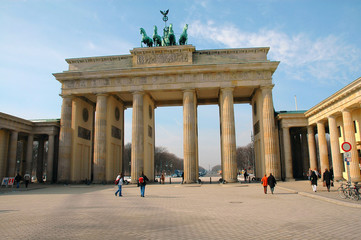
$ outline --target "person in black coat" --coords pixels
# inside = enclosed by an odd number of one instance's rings
[[[317,170],[315,168],[315,171],[312,171],[310,178],[311,183],[313,191],[316,192],[317,192],[317,183],[318,177],[316,173]]]
[[[330,173],[326,167],[324,174],[323,172],[323,182],[325,182],[327,189],[328,192],[330,192],[330,187],[332,178],[331,171]]]
[[[272,174],[271,172],[270,175],[267,180],[267,182],[270,187],[271,192],[273,195],[275,184],[276,186],[276,180]]]

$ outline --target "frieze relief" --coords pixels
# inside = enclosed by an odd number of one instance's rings
[[[151,85],[159,84],[199,82],[207,81],[208,82],[216,82],[242,80],[267,80],[272,78],[272,75],[270,71],[248,71],[244,72],[237,72],[215,73],[217,72],[209,73],[190,73],[167,75],[150,76],[134,77],[115,78],[80,80],[68,81],[64,82],[63,89],[93,88],[99,87],[110,86]]]
[[[150,54],[138,55],[136,56],[137,60],[137,62],[136,60],[137,65],[159,64],[170,63],[181,63],[188,62],[188,53],[162,53],[160,54]]]

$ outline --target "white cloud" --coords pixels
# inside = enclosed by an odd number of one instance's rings
[[[324,83],[337,82],[345,82],[343,71],[352,72],[361,71],[361,51],[358,47],[345,43],[341,36],[330,35],[314,39],[310,36],[304,33],[300,33],[292,36],[280,31],[262,29],[257,32],[243,32],[232,24],[222,25],[218,25],[211,21],[204,24],[199,21],[195,21],[190,24],[189,34],[194,37],[199,39],[211,41],[231,48],[248,47],[270,47],[269,58],[273,60],[280,61],[288,67],[285,71],[289,76],[293,76],[297,80],[301,80],[305,81],[306,75],[309,80],[317,80]]]

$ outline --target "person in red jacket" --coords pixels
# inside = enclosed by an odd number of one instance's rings
[[[263,178],[261,180],[262,184],[264,188],[264,193],[267,194],[267,188],[268,184],[267,179],[267,175],[265,174]]]

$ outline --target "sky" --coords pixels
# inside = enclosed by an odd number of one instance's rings
[[[234,48],[269,47],[268,60],[281,61],[273,77],[273,99],[275,110],[307,110],[361,76],[361,1],[355,0],[211,0],[207,1],[185,0],[150,1],[116,0],[0,0],[0,112],[26,119],[49,119],[60,118],[62,99],[59,95],[61,91],[61,84],[51,75],[68,69],[65,59],[70,58],[130,54],[130,50],[140,46],[141,37],[138,28],[144,28],[150,36],[155,24],[161,30],[164,25],[160,11],[169,9],[168,22],[173,24],[177,39],[185,24],[189,24],[188,33],[188,44],[195,46],[196,50]],[[208,169],[220,163],[219,116],[217,105],[198,106],[199,163],[203,167]],[[162,146],[183,159],[183,115],[181,107],[158,107],[155,112],[156,128],[156,146]],[[252,121],[250,104],[235,104],[236,140],[237,146],[245,146],[251,141]],[[132,108],[125,110],[125,142],[131,142],[131,124]]]

